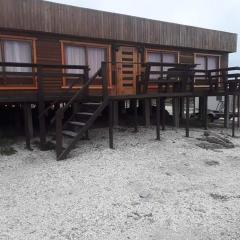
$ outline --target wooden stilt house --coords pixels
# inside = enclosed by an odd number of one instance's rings
[[[0,0],[0,104],[22,104],[25,110],[26,132],[29,145],[29,129],[31,109],[29,104],[36,104],[39,112],[39,121],[41,145],[44,146],[46,136],[45,115],[52,106],[58,109],[53,120],[56,124],[56,143],[57,159],[64,159],[81,136],[87,132],[104,108],[109,107],[110,117],[110,146],[112,146],[112,130],[114,105],[117,101],[126,99],[141,100],[145,101],[145,115],[147,123],[149,118],[149,111],[148,107],[150,99],[157,99],[157,105],[167,97],[173,98],[176,120],[179,115],[179,99],[186,97],[189,108],[189,97],[205,97],[205,105],[208,96],[220,96],[238,95],[238,74],[233,75],[229,72],[238,68],[228,69],[228,54],[236,51],[237,34],[212,30],[170,23],[130,16],[76,7],[64,5],[38,0]],[[67,146],[63,146],[63,136],[71,136],[72,140]],[[71,117],[66,120],[65,113],[70,107],[74,108]],[[157,113],[157,123],[160,117]]]

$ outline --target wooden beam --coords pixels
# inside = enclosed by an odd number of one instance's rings
[[[232,118],[232,137],[235,137],[235,115],[236,101],[236,95],[233,95],[233,99],[232,110],[233,117]]]
[[[25,133],[26,143],[26,147],[28,150],[32,150],[31,147],[31,138],[33,134],[33,130],[32,117],[31,105],[26,103],[23,105],[24,111],[24,119]]]
[[[111,149],[115,148],[113,146],[113,119],[114,105],[112,101],[110,99],[109,104],[109,145],[110,149]]]
[[[118,126],[119,124],[119,102],[117,101],[115,101],[113,102],[114,106],[114,110],[113,114],[115,115],[113,117],[114,121],[113,119],[114,123],[114,126]]]
[[[206,95],[203,100],[204,104],[203,109],[204,112],[203,117],[203,121],[204,129],[207,130],[208,128],[208,98]]]
[[[156,110],[156,135],[157,135],[156,139],[159,140],[160,140],[160,98],[157,98],[156,101],[156,107],[157,105]]]
[[[186,97],[186,137],[189,137],[189,97]]]
[[[237,126],[239,129],[240,125],[240,95],[238,95],[237,98],[237,114],[238,112],[237,119]]]
[[[179,118],[180,114],[179,110],[180,110],[179,98],[177,97],[176,97],[172,99],[172,103],[173,115],[174,126],[177,128],[179,128],[179,127],[180,123],[179,125],[180,120]]]
[[[145,122],[145,126],[148,127],[150,126],[150,105],[151,99],[144,99],[144,112]]]
[[[133,103],[134,117],[134,132],[138,132],[138,112],[137,103],[137,99],[135,99],[134,101],[133,99]]]
[[[224,101],[224,126],[225,128],[229,128],[229,95],[226,95]]]
[[[166,119],[164,118],[166,118],[165,109],[165,98],[160,98],[160,106],[162,114],[162,122],[161,120],[162,124],[162,130],[165,130],[165,123]]]

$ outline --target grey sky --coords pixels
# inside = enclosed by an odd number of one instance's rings
[[[117,1],[105,0],[51,0],[52,2],[56,2],[66,4],[83,7],[131,15],[148,18],[165,21],[213,29],[237,33],[240,35],[240,22],[239,18],[240,0],[203,0],[199,1],[195,0],[126,0]],[[230,55],[230,66],[240,66],[240,53],[235,53]],[[240,36],[238,38],[238,45],[240,42]]]

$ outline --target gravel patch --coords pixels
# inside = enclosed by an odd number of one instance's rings
[[[181,240],[190,239],[235,240],[240,239],[240,173],[239,138],[229,138],[236,148],[224,148],[219,151],[210,151],[197,146],[204,132],[199,129],[191,129],[190,138],[185,138],[183,130],[169,129],[161,133],[161,141],[156,140],[155,128],[140,128],[138,133],[133,133],[131,129],[120,128],[114,130],[114,150],[108,149],[108,129],[90,130],[90,140],[82,140],[70,154],[70,158],[65,161],[56,162],[54,150],[41,151],[35,146],[32,152],[25,150],[23,139],[14,144],[15,154],[11,156],[0,156],[0,240],[40,240],[44,239],[69,240],[123,240],[128,239],[143,240]],[[213,133],[222,134],[219,129],[214,129]],[[240,131],[235,133],[240,136]],[[231,133],[225,130],[225,134]]]

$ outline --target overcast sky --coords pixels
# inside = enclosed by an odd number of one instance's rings
[[[165,21],[189,25],[200,27],[237,33],[240,35],[240,0],[123,0],[119,1],[109,0],[49,0],[55,2],[77,6],[113,12],[142,17]],[[230,66],[240,66],[240,53],[233,54],[230,54]],[[240,47],[240,36],[238,36],[238,44]]]

